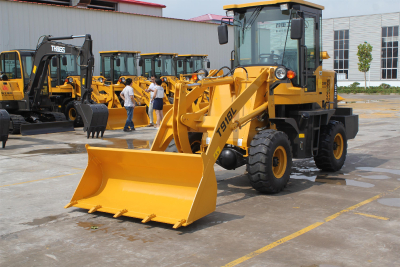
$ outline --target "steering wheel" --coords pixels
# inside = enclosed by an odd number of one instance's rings
[[[263,58],[264,62],[265,63],[270,64],[274,64],[281,59],[281,56],[277,54],[269,53],[264,53],[266,54],[261,54],[259,55],[260,61],[260,63]]]

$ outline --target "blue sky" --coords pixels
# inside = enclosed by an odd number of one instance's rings
[[[311,2],[325,6],[325,9],[323,13],[323,18],[328,18],[350,16],[374,14],[396,12],[400,12],[400,0],[311,0]],[[224,5],[233,4],[238,4],[252,2],[257,2],[257,0],[253,1],[249,0],[185,0],[142,0],[145,1],[162,4],[168,6],[163,11],[163,16],[168,17],[184,19],[188,19],[209,13],[214,14],[225,15],[223,8]]]

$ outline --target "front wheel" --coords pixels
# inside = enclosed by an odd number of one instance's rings
[[[260,132],[256,135],[250,144],[247,168],[249,181],[253,188],[262,193],[277,193],[283,190],[283,189],[288,183],[290,177],[292,162],[292,155],[290,142],[287,135],[285,133],[278,131],[269,129]]]
[[[66,106],[65,111],[65,115],[67,120],[73,122],[74,126],[75,127],[82,126],[82,120],[80,116],[77,111],[75,104],[75,101],[70,101]]]
[[[314,158],[315,163],[318,168],[324,171],[328,171],[333,172],[340,170],[344,164],[346,158],[347,152],[347,139],[344,125],[340,122],[336,121],[331,121],[325,126],[321,126],[320,140],[319,144],[318,153]]]

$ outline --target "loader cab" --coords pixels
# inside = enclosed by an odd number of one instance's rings
[[[294,86],[305,88],[307,92],[316,92],[316,78],[314,73],[319,66],[322,66],[322,60],[320,56],[322,49],[321,37],[322,27],[322,13],[323,7],[318,5],[300,0],[278,0],[269,5],[262,5],[255,3],[225,6],[228,17],[224,18],[218,30],[220,44],[228,43],[228,24],[233,25],[234,37],[234,50],[232,54],[233,67],[262,66],[270,66],[283,67],[282,77],[281,80],[287,80],[289,79],[285,74],[289,70],[294,71],[296,75],[291,80]]]
[[[55,88],[63,85],[66,83],[71,83],[68,77],[75,77],[80,78],[80,74],[79,57],[72,55],[68,54],[66,55],[59,55],[53,56],[50,62],[49,73],[49,84],[51,84],[51,89],[55,89]]]
[[[208,58],[206,57],[209,55],[202,55],[189,54],[185,55],[179,55],[175,58],[176,64],[175,63],[176,69],[176,77],[180,79],[180,75],[191,74],[202,69],[205,69],[210,68],[210,62]]]
[[[106,79],[105,83],[109,85],[113,84],[117,84],[122,77],[127,78],[127,76],[132,78],[133,77],[138,76],[137,63],[138,56],[140,53],[140,51],[101,51],[100,54],[100,75]]]
[[[167,76],[176,76],[175,59],[178,54],[172,53],[151,53],[147,54],[141,54],[141,58],[139,64],[142,70],[142,76],[148,79],[152,76],[159,78]]]
[[[33,63],[35,52],[34,50],[13,50],[11,51],[5,51],[0,54],[0,74],[9,81],[13,81],[18,83],[18,88],[25,88],[28,86],[30,77],[32,71]]]

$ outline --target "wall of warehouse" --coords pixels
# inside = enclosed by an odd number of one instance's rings
[[[155,16],[162,16],[162,9],[163,8],[140,5],[123,3],[118,3],[118,11],[123,12],[139,14],[145,14]]]
[[[31,3],[0,1],[0,51],[15,49],[35,49],[39,37],[43,35],[64,36],[73,35],[92,34],[93,46],[96,61],[94,74],[99,75],[99,51],[120,50],[136,50],[144,53],[161,52],[185,54],[208,54],[211,62],[211,68],[215,69],[224,66],[230,66],[230,55],[233,48],[233,28],[229,26],[230,42],[225,45],[219,45],[217,30],[218,24],[205,23],[182,20],[105,11],[35,4]],[[83,39],[65,40],[64,42],[79,45],[83,44]]]

